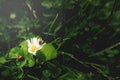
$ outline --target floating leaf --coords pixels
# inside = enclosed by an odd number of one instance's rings
[[[28,54],[26,58],[27,58],[28,62],[28,67],[33,67],[35,65],[35,61],[33,55],[29,54]]]
[[[17,65],[21,68],[26,65],[27,61],[28,60],[23,60],[25,61],[17,61]]]
[[[9,54],[9,57],[12,58],[16,58],[21,54],[23,54],[22,50],[18,47],[14,47],[16,48],[12,48]]]
[[[45,44],[41,50],[40,50],[42,54],[44,54],[46,58],[46,60],[50,60],[56,58],[57,57],[57,53],[55,48],[54,47],[50,42],[49,44]]]
[[[0,57],[0,64],[3,64],[7,62],[7,61],[4,57]]]
[[[23,43],[22,41],[20,45],[21,47],[21,48],[24,52],[26,55],[28,52],[28,48],[27,41],[23,41]]]

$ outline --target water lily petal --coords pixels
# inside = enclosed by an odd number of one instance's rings
[[[43,42],[43,40],[38,38],[34,37],[34,38],[29,39],[31,40],[27,40],[28,44],[28,52],[34,55],[36,55],[36,52],[42,48],[44,44],[42,44]],[[39,43],[40,39],[42,42],[40,45]]]

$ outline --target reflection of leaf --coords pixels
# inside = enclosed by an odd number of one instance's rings
[[[54,17],[54,14],[50,14],[49,12],[49,14],[43,13],[43,16],[48,18],[53,17]]]
[[[59,68],[55,69],[54,67],[52,74],[51,72],[52,75],[51,75],[53,78],[58,77],[61,73],[62,70]]]
[[[53,7],[55,8],[59,8],[62,4],[62,0],[58,0],[52,1],[46,0],[44,1],[40,4],[44,7],[49,9]]]
[[[21,70],[21,71],[18,75],[17,77],[20,79],[23,77],[24,73],[22,69]]]
[[[118,54],[119,54],[119,50],[115,49],[117,50],[108,50],[105,52],[109,55],[106,56],[110,57],[113,57]]]
[[[1,73],[2,76],[6,77],[10,75],[10,71],[8,70],[9,69],[5,70],[2,72]]]
[[[55,28],[54,33],[55,34],[62,28],[62,24],[61,23]]]
[[[93,6],[97,6],[100,5],[100,0],[91,0],[91,2]]]
[[[42,72],[45,77],[50,77],[51,74],[49,70],[45,70]]]
[[[52,44],[45,44],[41,50],[40,50],[42,54],[43,52],[44,56],[45,54],[46,60],[50,60],[56,58],[57,57],[57,53],[55,49]]]
[[[85,76],[83,75],[85,74],[79,73],[75,75],[75,74],[71,72],[68,72],[66,73],[61,76],[60,75],[60,80],[86,80]]]
[[[44,1],[40,4],[43,6],[49,9],[50,8],[53,6],[52,2],[48,1]]]
[[[28,74],[26,75],[33,80],[40,80],[40,79],[32,75]]]

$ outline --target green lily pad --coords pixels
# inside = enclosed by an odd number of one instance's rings
[[[57,52],[53,45],[50,43],[49,44],[45,44],[40,51],[41,51],[41,53],[45,55],[46,59],[46,61],[49,60],[53,59],[57,57]]]

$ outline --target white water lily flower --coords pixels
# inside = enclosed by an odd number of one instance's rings
[[[28,44],[28,52],[34,55],[36,55],[36,52],[42,48],[43,46],[42,42],[43,44],[43,40],[35,37],[33,38],[32,38],[29,40],[27,40]],[[41,44],[40,45],[40,43],[41,43]]]

